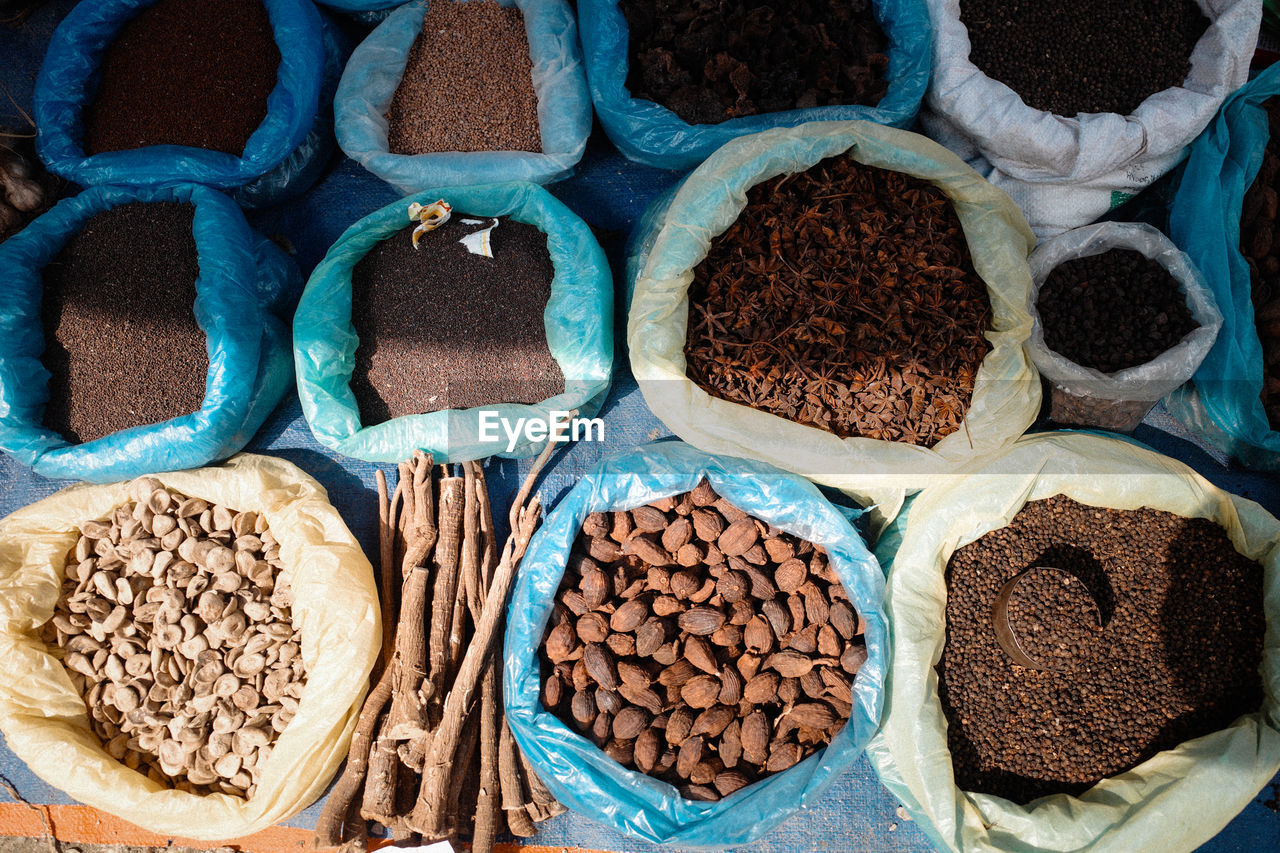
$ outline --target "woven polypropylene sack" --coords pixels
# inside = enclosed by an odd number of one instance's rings
[[[947,484],[923,491],[877,543],[876,553],[888,570],[887,605],[894,632],[884,720],[867,751],[881,778],[940,850],[1021,853],[1098,853],[1105,851],[1168,853],[1193,850],[1223,828],[1280,769],[1280,596],[1280,523],[1257,504],[1222,491],[1179,462],[1121,440],[1086,434],[1057,433],[1026,437],[998,459]],[[1079,796],[1051,795],[1021,806],[998,796],[962,791],[955,783],[936,671],[945,641],[946,565],[955,550],[1008,523],[1025,503],[1061,494],[1088,505],[1124,510],[1147,507],[1190,518],[1209,518],[1223,526],[1237,551],[1264,564],[1264,605],[1268,623],[1261,664],[1264,698],[1260,711],[1243,715],[1226,728],[1160,752],[1130,770],[1103,780]]]
[[[129,499],[127,484],[70,487],[0,520],[0,720],[6,745],[42,779],[80,801],[159,834],[214,840],[246,836],[295,815],[320,796],[345,757],[380,641],[378,599],[370,564],[319,484],[290,463],[270,457],[242,455],[218,467],[156,475],[166,486],[184,494],[264,517],[279,543],[281,563],[292,576],[292,621],[301,632],[301,647],[307,678],[296,715],[275,743],[268,761],[260,767],[257,792],[248,800],[224,794],[195,795],[166,787],[112,759],[90,729],[86,706],[56,654],[41,638],[41,626],[51,618],[59,595],[67,553],[75,547],[81,522],[104,518]]]
[[[875,107],[856,105],[816,107],[734,118],[715,124],[689,125],[669,109],[651,101],[632,97],[625,84],[629,71],[629,38],[627,22],[616,0],[580,0],[578,11],[589,85],[596,112],[611,140],[628,158],[650,166],[669,169],[692,169],[728,140],[776,127],[789,127],[812,121],[859,119],[904,128],[914,120],[928,85],[931,65],[931,29],[924,0],[874,0],[874,13],[888,41],[887,92]]]
[[[1264,101],[1280,93],[1280,65],[1272,65],[1232,96],[1192,149],[1170,211],[1170,236],[1200,268],[1225,318],[1218,339],[1198,369],[1191,385],[1176,392],[1166,401],[1170,410],[1206,441],[1250,467],[1280,472],[1280,432],[1271,427],[1260,398],[1263,385],[1263,351],[1255,326],[1249,266],[1240,250],[1240,224],[1244,196],[1257,176],[1270,134]]]
[[[499,151],[447,152],[406,155],[389,152],[387,111],[402,78],[413,42],[421,30],[428,3],[417,0],[395,10],[354,51],[343,74],[335,100],[335,116],[338,144],[348,156],[407,195],[432,187],[515,181],[549,183],[569,176],[583,154],[591,127],[591,103],[582,66],[574,16],[565,0],[500,0],[502,6],[517,6],[522,13],[532,61],[542,152]],[[506,91],[507,81],[493,80],[494,89]],[[443,61],[466,61],[451,56]]]
[[[188,185],[162,188],[95,187],[63,201],[0,246],[0,268],[8,273],[0,288],[0,448],[45,477],[107,482],[153,471],[196,467],[231,455],[242,448],[280,400],[293,379],[287,328],[269,312],[286,304],[302,283],[296,264],[268,240],[251,232],[240,209],[225,195],[207,187]],[[73,444],[42,424],[50,376],[40,359],[45,347],[41,317],[43,269],[91,216],[108,209],[131,202],[190,202],[195,208],[193,231],[199,262],[194,311],[196,322],[206,335],[209,364],[204,401],[199,411],[159,423],[125,429],[86,443]]]
[[[522,418],[551,422],[551,412],[576,410],[583,419],[595,416],[609,390],[613,357],[613,284],[607,261],[587,225],[543,188],[527,182],[433,189],[381,209],[348,228],[312,273],[294,317],[294,353],[299,396],[312,432],[321,443],[344,455],[375,462],[397,462],[419,449],[434,453],[438,462],[458,462],[495,455],[521,457],[535,454],[541,445],[524,436],[510,449],[507,437],[485,438],[482,415],[516,425]],[[507,403],[397,417],[372,426],[362,426],[358,405],[350,386],[359,341],[351,320],[353,268],[375,245],[411,224],[406,210],[411,203],[428,204],[446,198],[455,211],[483,217],[505,217],[534,226],[547,235],[547,247],[554,269],[551,292],[543,317],[549,350],[566,379],[566,392],[534,405]],[[423,306],[422,322],[431,324],[431,305]],[[421,251],[431,251],[426,240]]]
[[[164,145],[84,155],[82,113],[96,92],[99,65],[108,47],[126,23],[156,0],[104,0],[79,3],[55,30],[37,80],[34,95],[34,116],[39,132],[36,149],[49,170],[85,187],[105,184],[151,186],[188,182],[223,188],[242,186],[273,170],[294,152],[313,129],[326,61],[320,14],[310,0],[264,0],[281,57],[276,84],[268,98],[266,117],[250,137],[242,156],[185,146]]]
[[[960,20],[960,0],[926,0],[934,30],[933,77],[920,118],[927,133],[960,155],[1019,204],[1037,235],[1046,236],[1090,222],[1128,199],[1175,166],[1185,155],[1186,149],[1212,119],[1224,99],[1245,82],[1259,32],[1259,0],[1198,0],[1211,25],[1190,56],[1191,68],[1183,84],[1152,94],[1130,114],[1096,113],[1061,116],[1030,107],[1010,87],[984,74],[971,62],[967,27]]]
[[[675,434],[706,451],[759,459],[877,504],[889,493],[921,488],[960,465],[1000,451],[1033,424],[1040,405],[1040,381],[1023,348],[1032,328],[1027,307],[1032,278],[1026,261],[1034,240],[1015,204],[949,152],[920,135],[863,121],[815,123],[764,132],[729,142],[687,177],[671,199],[660,199],[634,229],[628,268],[636,272],[628,318],[628,339],[632,370],[650,408]],[[928,448],[861,437],[847,438],[709,395],[687,378],[685,354],[690,283],[712,240],[731,226],[746,205],[748,189],[772,177],[804,170],[830,156],[849,156],[862,163],[914,175],[937,185],[952,202],[965,233],[976,272],[986,282],[993,315],[986,337],[992,348],[978,369],[971,404],[962,428]]]
[[[714,848],[750,843],[797,810],[815,801],[857,759],[878,724],[889,633],[882,609],[883,577],[879,565],[847,518],[805,480],[756,461],[710,456],[676,441],[651,445],[601,461],[557,505],[533,539],[520,568],[509,609],[504,654],[506,711],[513,733],[540,778],[564,805],[620,831],[650,842]],[[542,708],[537,653],[571,549],[587,513],[631,509],[663,497],[692,490],[705,477],[717,492],[745,512],[824,548],[858,614],[866,620],[867,659],[854,680],[851,718],[827,746],[796,765],[713,803],[683,799],[671,785],[618,764]]]

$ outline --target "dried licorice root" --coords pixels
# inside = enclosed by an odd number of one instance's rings
[[[1159,751],[1225,727],[1242,714],[1257,710],[1263,698],[1259,670],[1265,626],[1262,566],[1237,552],[1221,527],[1207,519],[1188,519],[1148,508],[1126,511],[1087,506],[1060,495],[1026,504],[1008,524],[955,551],[947,565],[946,643],[938,667],[940,692],[957,783],[964,790],[998,795],[1022,803],[1053,793],[1079,794],[1100,780],[1132,768]],[[1062,672],[1033,670],[1014,664],[1000,648],[992,624],[992,604],[1004,583],[1031,566],[1051,566],[1073,573],[1090,591],[1102,617],[1103,629],[1090,638],[1070,624],[1054,627],[1064,616],[1040,599],[1041,612],[1021,619],[1058,635],[1063,646],[1053,663]]]
[[[1162,265],[1134,250],[1115,248],[1099,254],[1065,261],[1049,273],[1038,295],[1037,310],[1043,322],[1045,342],[1049,348],[1078,364],[1107,374],[1143,364],[1168,351],[1198,326],[1175,279]]]
[[[1194,0],[972,0],[960,0],[960,17],[969,32],[971,62],[987,75],[1008,85],[1031,107],[1064,116],[1086,113],[1131,114],[1148,96],[1183,83],[1191,69],[1190,56],[1210,23]]]
[[[930,446],[959,428],[968,409],[977,372],[990,347],[984,336],[991,313],[985,285],[973,269],[966,240],[952,205],[941,191],[923,180],[838,157],[825,160],[807,171],[766,181],[749,190],[749,203],[733,226],[713,240],[707,256],[694,270],[685,356],[689,378],[710,394],[846,437],[854,435]]]
[[[730,2],[655,0],[623,0],[619,5],[628,22],[630,59],[627,86],[634,96],[665,105],[689,124],[716,123],[729,118],[801,108],[848,104],[876,105],[886,93],[887,41],[876,20],[872,0],[795,0],[737,0]]]
[[[822,549],[753,518],[718,496],[705,480],[691,492],[662,499],[632,510],[589,514],[573,550],[540,651],[544,706],[570,727],[588,737],[620,764],[674,784],[687,799],[714,800],[791,766],[828,743],[850,717],[853,679],[867,656],[864,626]]]

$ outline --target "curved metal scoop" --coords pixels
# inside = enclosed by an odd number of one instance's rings
[[[1032,669],[1056,672],[1066,671],[1067,667],[1043,662],[1027,652],[1015,624],[1010,623],[1009,612],[1009,602],[1014,593],[1025,580],[1039,573],[1051,573],[1059,582],[1075,587],[1081,595],[1081,601],[1098,626],[1102,626],[1101,612],[1092,593],[1084,583],[1073,573],[1052,566],[1033,566],[1013,577],[1002,586],[993,604],[992,613],[992,624],[998,641],[1003,651],[1015,664]]]

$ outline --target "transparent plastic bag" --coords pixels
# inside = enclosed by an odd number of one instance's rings
[[[1280,631],[1280,523],[1256,503],[1219,490],[1183,464],[1123,440],[1086,434],[1050,433],[1023,438],[1006,453],[974,471],[921,493],[878,542],[876,552],[888,571],[887,608],[895,629],[883,724],[867,751],[882,780],[939,849],[957,851],[1016,851],[1020,853],[1088,853],[1123,850],[1128,853],[1190,851],[1211,838],[1237,814],[1280,769]],[[946,594],[944,570],[953,551],[1008,523],[1024,503],[1058,494],[1089,505],[1128,510],[1149,507],[1187,517],[1211,519],[1224,527],[1237,551],[1265,565],[1264,593],[1268,624],[1262,663],[1264,702],[1259,712],[1243,715],[1229,727],[1161,752],[1132,769],[1099,782],[1079,797],[1055,794],[1021,806],[997,796],[961,791],[955,784],[935,666],[944,646]]]
[[[1215,342],[1223,321],[1210,290],[1191,260],[1157,229],[1142,223],[1105,222],[1073,229],[1039,244],[1029,259],[1033,281],[1029,304],[1034,323],[1027,349],[1039,372],[1053,384],[1053,420],[1060,422],[1127,431],[1135,429],[1156,402],[1190,379]],[[1198,326],[1174,346],[1149,362],[1108,374],[1075,363],[1048,348],[1045,342],[1043,322],[1036,309],[1040,289],[1053,269],[1067,261],[1100,254],[1114,248],[1132,249],[1162,265],[1176,281]]]
[[[166,788],[111,758],[89,727],[86,707],[59,660],[41,638],[41,626],[51,618],[59,593],[66,553],[75,546],[81,521],[103,518],[128,499],[128,484],[70,487],[0,520],[0,725],[7,746],[40,777],[77,800],[157,833],[210,840],[242,837],[294,816],[321,795],[345,757],[381,639],[377,591],[369,561],[318,483],[290,463],[272,457],[241,455],[218,467],[155,475],[167,486],[185,494],[262,515],[279,542],[281,561],[292,574],[294,624],[300,628],[307,679],[296,716],[279,738],[261,773],[256,794],[248,800],[223,794],[200,796]]]
[[[903,490],[919,489],[962,464],[993,454],[1012,442],[1035,421],[1040,405],[1040,380],[1023,347],[1032,329],[1026,303],[1032,282],[1026,260],[1034,241],[1017,206],[946,150],[922,136],[866,122],[818,122],[772,130],[731,141],[690,174],[670,198],[662,196],[633,229],[628,269],[635,271],[627,328],[632,369],[650,409],[679,437],[709,452],[756,458],[857,496],[865,503],[900,504]],[[687,378],[685,355],[689,285],[712,240],[731,226],[745,206],[748,188],[774,176],[801,171],[827,157],[845,154],[868,165],[900,171],[933,182],[952,200],[966,236],[976,272],[985,280],[993,314],[986,337],[992,348],[980,366],[964,427],[929,448],[861,437],[846,438],[708,395]]]
[[[45,477],[107,482],[155,471],[195,467],[229,456],[242,448],[282,398],[292,380],[288,332],[270,310],[282,308],[300,288],[302,279],[295,263],[268,240],[251,231],[240,209],[225,195],[206,186],[182,185],[162,188],[94,187],[63,201],[0,246],[0,267],[10,275],[0,286],[0,448]],[[206,335],[210,366],[202,409],[164,422],[130,428],[78,445],[42,425],[43,411],[48,398],[48,373],[40,359],[44,344],[41,316],[42,270],[91,215],[132,201],[155,202],[189,202],[195,206],[193,232],[200,263],[194,308],[196,321]]]
[[[591,95],[597,115],[613,143],[630,159],[657,168],[686,170],[695,167],[723,144],[738,137],[776,127],[788,127],[812,121],[859,119],[904,128],[914,120],[928,84],[931,64],[931,28],[924,0],[874,0],[874,12],[889,42],[888,91],[875,107],[852,105],[799,109],[734,118],[715,124],[688,125],[672,111],[653,102],[632,97],[625,84],[629,69],[629,37],[626,19],[618,7],[618,0],[579,0],[578,12]]]
[[[276,85],[268,98],[266,118],[249,139],[242,156],[184,146],[164,145],[85,156],[82,145],[82,113],[96,91],[99,63],[120,28],[155,0],[105,0],[77,4],[54,32],[35,86],[33,112],[38,129],[37,151],[49,170],[81,186],[104,185],[155,186],[188,182],[223,188],[241,187],[278,168],[305,140],[315,124],[326,63],[326,46],[319,12],[309,0],[265,0],[281,56]],[[261,204],[293,187],[293,176],[280,172],[255,192],[254,204]]]
[[[602,460],[561,499],[534,537],[519,570],[507,616],[504,686],[508,722],[524,754],[556,798],[576,811],[631,836],[652,842],[714,848],[750,843],[797,810],[814,801],[855,761],[878,724],[889,633],[882,609],[883,577],[878,563],[846,517],[823,498],[812,484],[759,462],[707,455],[677,441],[650,445]],[[720,495],[754,516],[825,548],[857,612],[867,621],[867,659],[853,683],[853,715],[828,746],[793,767],[714,802],[686,801],[671,785],[617,764],[589,741],[572,731],[542,708],[537,652],[573,542],[589,512],[633,508],[663,497],[692,489],[705,477]]]
[[[577,410],[582,418],[593,417],[603,403],[610,385],[613,359],[613,284],[606,258],[587,225],[543,188],[526,182],[477,186],[434,188],[385,207],[349,227],[313,271],[294,316],[294,351],[299,397],[311,430],[322,444],[340,453],[367,461],[397,462],[419,449],[435,454],[437,462],[458,462],[495,455],[521,457],[535,454],[541,445],[523,436],[510,452],[506,435],[490,441],[482,433],[482,413],[491,413],[513,425],[522,417],[550,421],[550,412]],[[353,267],[379,242],[411,223],[406,211],[411,202],[428,205],[443,197],[457,211],[483,217],[508,216],[544,231],[555,272],[544,317],[549,349],[566,378],[566,392],[535,405],[503,404],[398,417],[366,428],[361,424],[359,408],[349,385],[354,368],[358,339],[351,321],[351,279]]]
[[[340,147],[350,157],[406,195],[433,187],[512,181],[548,183],[568,177],[583,154],[592,123],[591,104],[582,67],[574,16],[565,0],[500,0],[503,6],[517,6],[523,14],[533,67],[533,84],[537,97],[542,153],[510,151],[446,152],[411,155],[392,154],[388,149],[386,113],[402,77],[411,46],[421,30],[428,6],[424,0],[415,0],[396,9],[354,51],[342,75],[335,100],[336,133]],[[495,87],[503,87],[506,81],[493,81]]]

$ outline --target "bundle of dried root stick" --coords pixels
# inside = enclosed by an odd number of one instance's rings
[[[345,769],[331,793],[316,827],[316,846],[367,850],[367,820],[389,827],[398,842],[432,841],[470,835],[472,851],[489,851],[504,828],[519,836],[533,834],[534,824],[563,811],[524,760],[507,726],[502,703],[501,629],[506,600],[516,568],[537,525],[541,507],[531,488],[555,445],[549,442],[517,494],[510,513],[511,534],[500,552],[485,480],[480,463],[435,467],[431,457],[421,453],[399,467],[399,482],[390,498],[384,473],[378,472],[383,626],[383,655],[354,733]],[[448,469],[461,467],[462,477]]]

